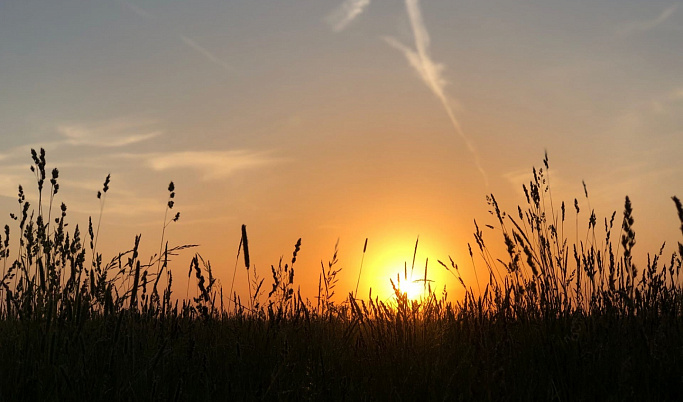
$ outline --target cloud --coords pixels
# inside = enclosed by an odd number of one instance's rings
[[[194,39],[182,34],[178,34],[177,37],[186,45],[201,55],[206,59],[211,62],[221,66],[225,69],[231,69],[227,63],[205,47],[201,45]],[[162,22],[155,18],[155,16],[142,8],[125,0],[120,0],[125,6],[127,8],[140,17],[150,20],[155,20],[159,24]]]
[[[155,123],[150,121],[133,121],[122,119],[118,119],[92,125],[78,124],[66,124],[58,126],[57,130],[64,138],[66,143],[70,145],[82,145],[98,147],[121,147],[145,141],[157,137],[163,133],[159,130],[154,128]]]
[[[130,2],[125,0],[121,0],[121,1],[125,6],[136,14],[142,17],[151,19],[155,17],[152,15],[140,7]]]
[[[654,98],[650,103],[650,108],[654,113],[659,114],[670,114],[677,113],[680,107],[683,102],[683,88],[677,88],[662,95]]]
[[[21,182],[21,180],[27,177],[18,173],[8,173],[4,172],[0,174],[0,196],[8,197],[10,198],[17,199],[18,195],[18,186]],[[3,170],[7,170],[7,166],[3,166]],[[25,166],[20,166],[27,170],[29,169]]]
[[[226,69],[230,68],[228,64],[224,61],[215,55],[210,51],[204,47],[200,45],[192,39],[184,35],[180,35],[181,40],[187,45],[194,50],[199,53],[203,56],[208,60]]]
[[[553,195],[558,196],[557,199],[566,201],[567,197],[573,197],[577,195],[573,194],[567,194],[566,191],[573,186],[572,185],[577,183],[568,183],[563,172],[561,173],[556,169],[552,167],[552,159],[551,162],[551,168],[546,170],[545,166],[536,166],[536,168],[542,167],[544,171],[545,176],[553,191]],[[534,178],[532,170],[528,168],[519,168],[521,169],[510,170],[502,174],[502,177],[509,183],[513,190],[518,196],[523,197],[524,195],[523,186],[529,187],[529,183],[534,181]],[[577,184],[581,184],[580,179]]]
[[[674,4],[663,11],[657,18],[649,20],[631,22],[626,24],[619,29],[617,33],[620,35],[625,36],[636,33],[642,32],[646,32],[654,29],[662,24],[670,18],[676,10],[679,4]]]
[[[58,148],[63,145],[63,141],[48,141],[46,142],[34,143],[30,144],[20,145],[9,149],[1,153],[0,154],[0,162],[6,162],[13,160],[22,159],[26,161],[30,161],[30,150],[33,149],[38,150],[43,147],[46,151],[50,151]],[[7,167],[3,166],[3,170]]]
[[[623,200],[625,195],[640,195],[645,198],[653,198],[651,191],[654,187],[658,187],[657,191],[665,191],[660,183],[675,183],[676,178],[680,177],[681,165],[662,165],[656,161],[661,158],[661,149],[651,149],[640,154],[646,154],[642,161],[623,163],[619,163],[598,173],[590,180],[594,183],[589,185],[588,189],[591,200],[609,205],[612,209],[616,200]]]
[[[147,197],[142,197],[135,195],[118,195],[115,197],[108,198],[105,212],[107,216],[112,215],[121,218],[127,218],[136,217],[135,223],[142,226],[158,222],[155,217],[162,213],[165,206],[164,200],[162,199]],[[92,203],[80,206],[82,211],[92,216],[99,214],[99,209],[92,207]],[[116,221],[109,220],[106,224],[116,224]],[[126,221],[126,225],[131,224]]]
[[[370,2],[370,0],[347,0],[343,3],[326,17],[326,21],[331,27],[333,31],[338,32],[343,30],[366,9]]]
[[[683,88],[678,88],[678,89],[671,91],[671,93],[669,95],[669,100],[675,102],[683,100]]]
[[[429,34],[423,21],[419,4],[419,0],[406,0],[406,6],[415,42],[415,51],[391,37],[384,38],[387,43],[403,53],[423,81],[441,103],[449,118],[454,130],[464,142],[468,150],[473,157],[477,168],[484,179],[486,185],[488,188],[488,177],[480,162],[478,153],[473,143],[464,132],[459,121],[456,117],[452,107],[446,95],[445,88],[447,83],[442,76],[444,66],[433,61],[429,52],[430,40]]]
[[[203,180],[214,180],[226,178],[241,170],[269,165],[279,161],[269,156],[268,154],[244,150],[233,150],[231,151],[191,151],[157,154],[139,155],[146,159],[146,164],[154,170],[160,171],[172,169],[189,169],[197,171],[201,176]]]

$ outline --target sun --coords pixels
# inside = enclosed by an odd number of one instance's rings
[[[433,244],[419,244],[415,238],[398,233],[392,233],[383,235],[381,239],[371,244],[372,253],[368,253],[365,263],[366,267],[359,271],[358,281],[359,285],[358,295],[367,295],[371,298],[378,297],[384,300],[390,300],[399,295],[413,301],[419,301],[430,296],[438,289],[445,288],[447,278],[446,273],[441,264],[434,263],[434,259],[430,260],[429,255],[436,256],[446,254],[443,249]]]
[[[401,293],[405,294],[408,299],[413,300],[417,300],[424,296],[425,290],[422,281],[417,281],[403,280],[399,283],[398,288]]]

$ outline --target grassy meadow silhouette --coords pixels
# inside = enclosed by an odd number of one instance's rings
[[[139,253],[140,235],[110,260],[98,252],[98,239],[110,177],[98,193],[100,215],[91,219],[86,230],[68,224],[66,204],[55,202],[59,189],[59,170],[48,168],[44,150],[31,152],[39,199],[34,206],[19,185],[18,210],[0,238],[0,262],[3,272],[0,294],[0,399],[5,400],[538,400],[573,400],[676,399],[683,384],[683,290],[680,279],[683,250],[683,238],[675,240],[677,251],[665,256],[664,247],[649,254],[643,267],[634,263],[634,208],[626,196],[622,213],[603,218],[579,208],[578,201],[568,204],[554,200],[549,186],[547,155],[524,190],[524,203],[511,213],[502,210],[493,194],[486,197],[504,241],[504,255],[494,255],[476,221],[470,256],[479,280],[466,284],[455,261],[438,261],[437,268],[451,273],[465,296],[453,301],[445,293],[431,288],[425,272],[420,298],[409,298],[400,278],[389,278],[395,293],[391,300],[360,296],[357,289],[338,289],[339,275],[362,275],[362,270],[338,269],[337,251],[320,270],[317,296],[307,299],[296,290],[296,262],[302,239],[298,239],[291,255],[272,265],[270,274],[260,277],[251,266],[247,229],[244,225],[235,270],[245,270],[249,276],[248,300],[238,297],[232,284],[219,284],[209,262],[196,252],[189,267],[173,266],[169,257],[194,251],[194,245],[172,245],[165,235],[166,227],[181,218],[174,205],[175,187],[170,183],[159,253],[145,258]],[[184,298],[172,292],[173,279],[179,275],[192,275],[196,296]],[[683,206],[678,198],[672,197],[671,220],[683,230]],[[571,240],[565,236],[565,226],[586,231],[585,240]]]

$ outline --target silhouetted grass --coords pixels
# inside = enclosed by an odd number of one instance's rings
[[[195,278],[197,296],[180,300],[171,294],[174,267],[169,266],[169,256],[191,249],[192,245],[169,247],[164,230],[180,216],[168,217],[174,206],[175,188],[171,182],[158,254],[144,261],[139,254],[141,236],[136,236],[131,247],[105,263],[96,247],[109,175],[100,194],[99,223],[84,236],[78,226],[70,228],[64,203],[53,218],[53,201],[59,189],[57,168],[53,170],[49,189],[44,188],[47,164],[44,150],[31,152],[39,197],[36,207],[29,204],[20,186],[14,232],[8,225],[0,239],[0,262],[4,268],[0,294],[0,398],[4,400],[558,400],[675,400],[683,384],[683,296],[680,279],[682,243],[670,257],[663,254],[664,247],[649,256],[644,267],[637,267],[632,256],[635,239],[633,206],[627,196],[622,214],[599,222],[593,211],[582,214],[577,199],[572,207],[554,204],[549,185],[547,156],[524,190],[526,204],[510,215],[502,210],[492,193],[486,198],[499,225],[485,230],[503,239],[506,254],[497,258],[487,246],[484,231],[476,224],[470,255],[485,282],[468,285],[454,260],[438,264],[453,275],[465,295],[455,302],[434,293],[425,279],[426,296],[410,301],[394,280],[394,299],[358,298],[355,290],[339,303],[334,296],[341,269],[337,265],[337,247],[328,263],[320,266],[318,295],[311,301],[295,290],[295,264],[303,242],[297,240],[291,257],[272,265],[269,283],[250,264],[247,230],[244,225],[235,268],[241,254],[249,281],[249,300],[243,301],[230,289],[226,303],[209,261],[195,253],[187,272]],[[683,206],[675,196],[674,203],[683,230]],[[576,241],[568,241],[564,227],[574,227]]]

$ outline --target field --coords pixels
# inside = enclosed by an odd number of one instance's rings
[[[680,279],[683,249],[679,238],[675,254],[664,255],[663,248],[648,255],[646,266],[637,267],[631,254],[635,241],[633,208],[627,196],[622,214],[600,219],[575,205],[553,204],[547,178],[548,157],[524,188],[526,205],[511,213],[501,211],[493,194],[487,198],[492,212],[497,218],[507,254],[495,257],[485,243],[483,232],[476,226],[470,256],[477,259],[480,284],[465,284],[454,261],[439,261],[439,268],[449,271],[460,284],[466,297],[455,302],[431,289],[420,299],[411,301],[392,278],[396,296],[389,302],[357,295],[350,289],[337,289],[337,254],[321,269],[318,295],[311,300],[296,292],[294,269],[300,244],[296,243],[292,255],[274,265],[268,278],[256,278],[250,269],[247,229],[243,226],[240,264],[252,277],[248,301],[237,298],[231,289],[218,286],[209,264],[197,254],[189,268],[195,280],[198,296],[185,301],[172,293],[173,274],[167,258],[178,253],[192,253],[192,245],[171,247],[162,236],[159,254],[144,260],[138,253],[139,236],[132,247],[106,262],[97,250],[98,219],[91,220],[86,234],[67,225],[67,207],[52,205],[59,188],[59,170],[49,172],[43,150],[31,152],[39,199],[33,206],[19,189],[20,212],[12,215],[14,228],[6,226],[0,242],[0,264],[3,268],[0,314],[0,400],[584,400],[676,400],[683,385],[683,290]],[[565,237],[565,225],[587,227],[586,241],[572,242]],[[170,183],[166,226],[180,218],[174,211],[175,187]],[[673,196],[671,216],[683,228],[683,205]],[[108,177],[98,197],[103,208],[109,183]],[[349,293],[341,302],[332,294]]]

